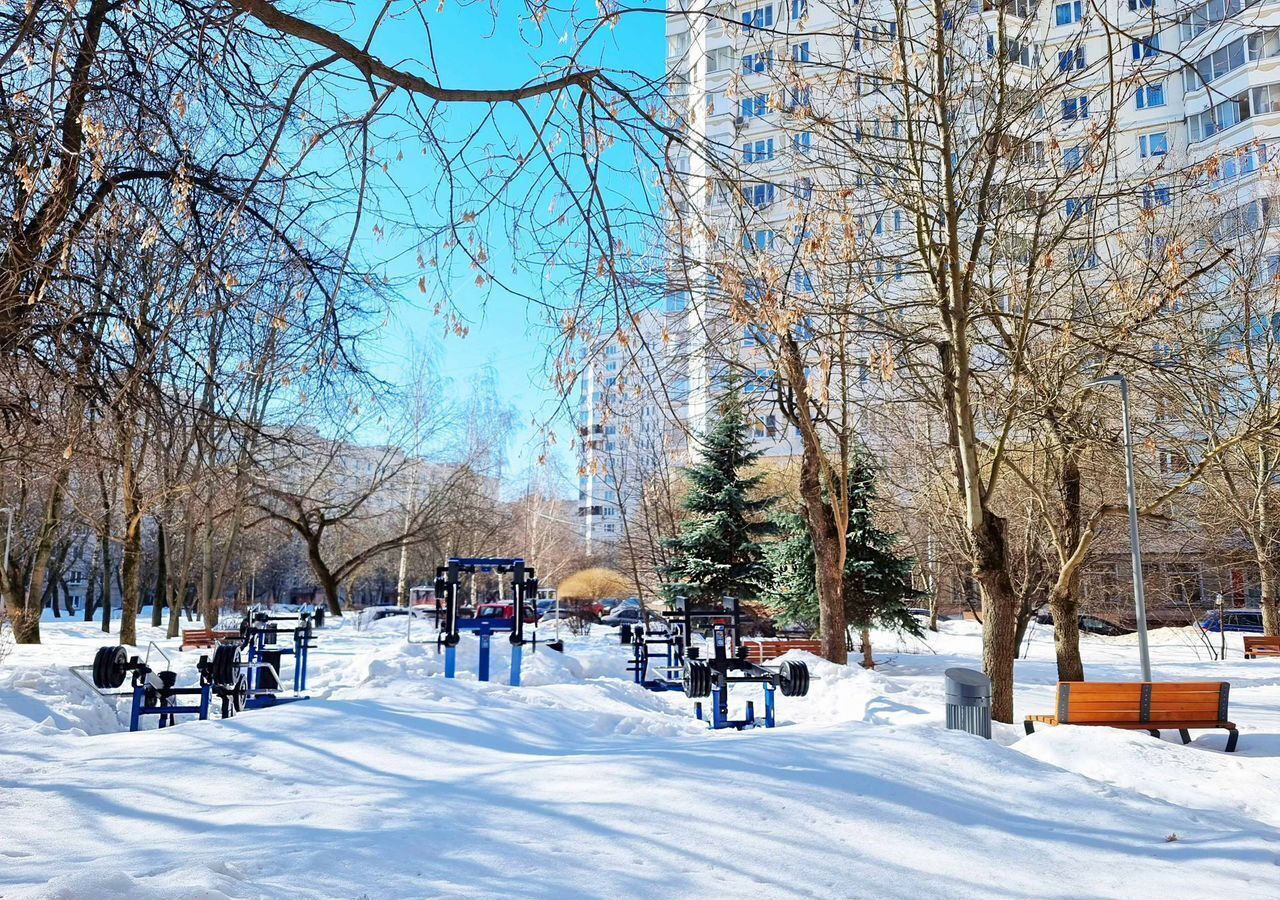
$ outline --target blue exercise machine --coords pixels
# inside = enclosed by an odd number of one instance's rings
[[[295,615],[272,615],[254,606],[247,611],[240,628],[241,642],[246,658],[242,663],[239,657],[239,648],[225,648],[235,652],[229,656],[222,647],[215,653],[214,668],[218,674],[240,670],[244,679],[244,705],[248,710],[308,699],[305,693],[309,650],[314,647],[314,612],[307,607]],[[281,695],[284,657],[292,657],[292,696]],[[282,643],[281,638],[291,634],[291,641],[287,638]],[[224,659],[220,661],[218,653],[223,653]]]
[[[682,619],[680,631],[687,639],[693,632],[693,619],[698,618],[711,619],[711,657],[703,659],[699,647],[685,645],[682,686],[686,696],[695,700],[695,714],[699,720],[707,721],[712,730],[728,728],[743,729],[761,725],[771,729],[775,724],[775,691],[780,690],[784,696],[806,696],[811,676],[804,662],[786,660],[775,670],[746,661],[746,646],[740,645],[741,613],[738,598],[726,597],[721,610],[693,611],[685,598],[676,598],[676,612]],[[728,709],[730,686],[736,684],[759,684],[763,687],[764,720],[756,719],[754,701],[746,701],[745,717],[731,720]],[[709,718],[705,714],[701,699],[710,698]]]
[[[521,558],[450,558],[445,565],[438,567],[434,584],[438,615],[440,598],[444,600],[444,622],[438,624],[438,641],[445,650],[445,678],[454,678],[456,674],[456,651],[461,639],[460,632],[466,631],[476,634],[479,640],[478,680],[488,682],[490,675],[491,640],[494,634],[507,633],[511,645],[510,684],[519,687],[524,643],[524,618],[526,599],[537,597],[538,585],[534,569]],[[459,595],[460,580],[463,574],[484,574],[511,575],[511,601],[512,615],[508,617],[489,616],[464,618],[460,616]]]
[[[207,656],[201,656],[197,664],[199,677],[197,687],[176,687],[177,675],[173,670],[154,671],[149,664],[150,649],[154,648],[162,657],[164,653],[152,644],[145,661],[137,656],[129,657],[125,646],[105,646],[97,650],[92,666],[71,667],[78,678],[82,669],[92,668],[92,686],[103,696],[131,696],[130,732],[140,731],[144,716],[158,716],[158,728],[164,728],[176,724],[176,715],[196,715],[199,720],[208,720],[215,696],[221,701],[221,718],[228,718],[243,708],[245,697],[230,683],[220,683],[215,676],[214,665]],[[130,690],[108,693],[122,686],[131,674]],[[195,698],[186,703],[180,698]]]

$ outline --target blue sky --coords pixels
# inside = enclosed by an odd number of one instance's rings
[[[543,369],[545,337],[530,317],[525,301],[498,288],[481,292],[470,283],[472,275],[453,285],[455,300],[469,319],[470,329],[467,337],[442,337],[441,322],[422,304],[422,296],[411,282],[401,293],[402,299],[370,355],[380,377],[396,383],[398,370],[408,360],[413,341],[426,342],[442,374],[461,392],[490,365],[496,370],[498,388],[516,409],[517,431],[508,448],[509,471],[517,471],[536,459],[541,446],[531,420],[544,421],[552,414],[558,399]],[[523,4],[503,3],[496,29],[486,6],[451,7],[430,16],[434,53],[444,87],[498,88],[520,85],[536,75],[539,62],[566,51],[553,39],[539,48],[521,35],[516,16],[527,13]],[[661,73],[665,58],[664,16],[644,13],[628,16],[603,40],[597,39],[594,62],[613,69],[636,70],[655,77]],[[421,57],[426,52],[421,25],[394,25],[373,47],[387,62]],[[369,242],[364,251],[370,259],[384,258],[413,245],[403,235],[375,245],[364,228],[358,239]],[[494,250],[494,265],[516,290],[531,289],[529,274],[514,274]],[[439,181],[439,173],[424,164],[419,171],[397,175],[402,182],[420,179],[423,186]],[[558,451],[567,463],[567,435],[562,423]],[[625,192],[642,189],[639,178],[632,177],[633,184],[615,186]],[[399,264],[406,275],[414,254],[410,251]]]

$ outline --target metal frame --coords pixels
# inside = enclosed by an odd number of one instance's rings
[[[246,613],[245,625],[241,627],[248,659],[238,664],[246,677],[246,694],[245,709],[256,709],[309,698],[305,696],[309,650],[313,647],[314,627],[312,611],[305,609],[295,615],[272,615],[252,606]],[[283,657],[293,656],[292,696],[280,696],[283,680],[281,673]],[[294,622],[292,648],[277,644],[280,622]]]
[[[509,682],[512,686],[520,686],[523,651],[526,640],[524,634],[524,611],[526,598],[537,598],[538,584],[534,569],[522,558],[468,558],[456,557],[448,559],[445,565],[437,567],[435,587],[438,640],[445,650],[445,678],[456,678],[456,652],[462,630],[478,635],[480,653],[477,678],[484,683],[489,680],[492,636],[497,633],[508,633],[511,650]],[[509,618],[461,618],[459,614],[458,593],[462,574],[494,573],[511,575],[513,616]],[[445,600],[443,628],[439,622],[439,600],[442,596]],[[536,647],[536,632],[533,641]]]

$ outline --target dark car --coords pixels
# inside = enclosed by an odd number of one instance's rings
[[[616,627],[625,624],[634,625],[642,622],[643,618],[642,609],[632,606],[624,606],[612,613],[601,618],[600,623],[607,626]]]
[[[1080,615],[1078,621],[1079,630],[1086,633],[1108,636],[1121,636],[1134,633],[1134,630],[1092,615]],[[1038,623],[1044,625],[1053,625],[1053,615],[1047,610],[1043,610],[1035,617]]]
[[[1199,625],[1203,630],[1211,632],[1240,632],[1258,634],[1264,633],[1261,609],[1226,609],[1221,612],[1221,626],[1219,610],[1211,611]]]

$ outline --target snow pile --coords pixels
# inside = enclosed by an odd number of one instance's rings
[[[110,706],[66,671],[67,664],[89,662],[102,637],[82,628],[50,626],[46,646],[15,650],[0,677],[0,897],[12,898],[539,897],[956,897],[1280,895],[1280,789],[1272,772],[1280,747],[1280,665],[1206,662],[1182,642],[1159,645],[1155,662],[1170,676],[1232,679],[1233,715],[1242,727],[1240,754],[1220,754],[1223,736],[1204,733],[1189,747],[1135,733],[1062,727],[1022,739],[1020,728],[1004,727],[992,743],[942,729],[942,670],[950,665],[975,666],[979,646],[972,623],[953,623],[916,652],[887,641],[878,670],[836,666],[793,650],[814,672],[809,697],[778,697],[778,729],[711,733],[691,716],[692,703],[678,693],[651,693],[633,684],[624,670],[629,653],[609,628],[568,640],[567,653],[526,653],[523,687],[505,684],[510,648],[502,635],[493,639],[492,683],[476,681],[476,640],[463,638],[457,679],[446,680],[434,643],[407,643],[402,618],[363,629],[325,627],[311,658],[311,700],[161,731],[124,733]],[[1020,714],[1052,708],[1052,642],[1033,638],[1030,659],[1018,664]],[[1087,641],[1086,664],[1100,672],[1125,671],[1132,648]],[[759,688],[741,688],[733,703],[759,698]],[[183,654],[179,669],[192,669],[197,654]]]

